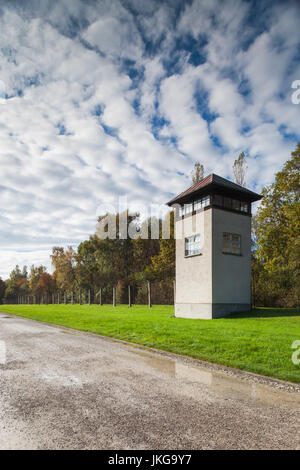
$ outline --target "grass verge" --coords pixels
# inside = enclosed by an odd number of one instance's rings
[[[115,307],[108,305],[100,306],[94,305],[0,305],[0,311],[10,313],[31,319],[95,333],[136,343],[228,366],[293,382],[300,383],[300,366],[292,363],[292,343],[296,340],[300,340],[300,309],[281,309],[259,308],[246,313],[234,314],[223,319],[209,320],[199,320],[183,319],[171,317],[174,311],[173,306],[155,306],[150,309],[145,306],[134,306],[130,308],[123,305]]]

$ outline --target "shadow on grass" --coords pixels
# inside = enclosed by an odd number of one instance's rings
[[[241,312],[233,313],[223,318],[225,319],[229,319],[250,318],[259,318],[292,317],[300,317],[300,309],[294,308],[256,308],[252,310],[247,312]]]

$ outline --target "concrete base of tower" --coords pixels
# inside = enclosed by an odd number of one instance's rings
[[[236,312],[243,312],[251,310],[251,304],[241,303],[204,303],[200,304],[184,303],[175,303],[175,317],[194,319],[211,319],[224,317],[230,314]]]

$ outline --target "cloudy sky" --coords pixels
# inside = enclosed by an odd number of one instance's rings
[[[25,1],[0,1],[0,160],[1,169],[0,192],[0,276],[6,278],[14,264],[43,264],[50,267],[49,254],[53,245],[76,245],[94,232],[99,204],[115,202],[118,196],[127,196],[130,203],[163,203],[190,185],[190,173],[195,161],[204,163],[206,173],[213,172],[232,179],[232,162],[243,149],[248,160],[247,186],[258,191],[270,181],[299,141],[300,105],[291,104],[292,82],[300,78],[300,1],[196,0],[84,0],[36,0]]]

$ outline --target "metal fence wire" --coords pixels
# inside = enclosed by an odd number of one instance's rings
[[[10,304],[28,304],[32,305],[37,304],[41,305],[58,304],[64,304],[68,305],[77,304],[85,305],[94,304],[102,305],[107,304],[115,305],[126,304],[130,306],[135,304],[138,305],[147,305],[150,307],[153,305],[173,305],[175,297],[174,280],[163,281],[138,281],[132,282],[120,281],[113,285],[96,286],[86,289],[78,289],[71,291],[61,291],[49,292],[45,294],[38,293],[34,294],[30,293],[14,296],[5,299],[5,303]]]

